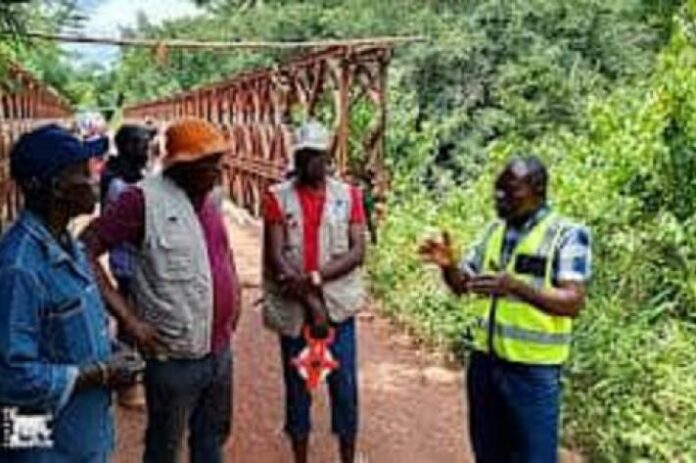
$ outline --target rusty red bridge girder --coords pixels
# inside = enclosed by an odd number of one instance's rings
[[[391,47],[383,46],[333,47],[311,53],[272,68],[238,75],[226,80],[160,99],[127,107],[124,112],[125,119],[135,121],[150,121],[164,123],[181,117],[192,116],[204,118],[219,126],[230,142],[229,168],[226,174],[225,185],[234,202],[259,215],[262,194],[269,185],[281,179],[289,162],[293,125],[306,118],[319,117],[333,127],[333,156],[337,173],[341,175],[348,173],[350,157],[359,157],[359,169],[371,168],[378,174],[377,185],[384,185],[383,161],[387,110],[386,103],[388,62],[391,56]],[[358,105],[366,105],[371,120],[361,127],[360,134],[351,124],[351,110]]]
[[[12,145],[22,133],[34,127],[51,121],[64,120],[70,117],[72,113],[70,105],[51,88],[43,84],[28,72],[0,55],[2,62],[0,66],[0,230],[4,229],[16,216],[20,206],[20,198],[18,192],[10,178],[9,171],[9,153]]]

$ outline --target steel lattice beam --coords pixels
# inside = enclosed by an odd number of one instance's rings
[[[11,62],[7,67],[3,68],[3,78],[0,84],[0,231],[16,217],[20,204],[20,200],[18,192],[10,178],[9,165],[9,155],[12,144],[18,139],[21,134],[35,126],[51,121],[65,119],[69,117],[72,111],[68,103],[49,87],[41,83],[29,73]]]
[[[218,125],[230,141],[230,168],[227,174],[226,184],[233,201],[258,215],[262,194],[268,186],[282,178],[283,173],[289,162],[289,148],[292,142],[292,116],[299,113],[301,118],[313,117],[322,105],[329,105],[334,118],[333,156],[338,172],[343,175],[348,168],[351,109],[357,101],[364,101],[372,107],[374,116],[360,142],[361,158],[377,172],[381,174],[387,113],[386,104],[387,70],[392,48],[386,46],[367,46],[359,48],[333,47],[311,53],[274,68],[245,73],[226,80],[161,99],[126,107],[125,119],[165,123],[186,116],[202,117]]]

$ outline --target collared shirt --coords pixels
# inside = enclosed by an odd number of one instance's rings
[[[24,211],[16,222],[0,240],[0,404],[38,413],[49,413],[54,416],[53,429],[54,448],[50,450],[36,449],[37,459],[56,454],[67,456],[76,461],[88,454],[108,452],[113,446],[113,422],[109,391],[104,388],[91,388],[75,393],[74,386],[79,367],[98,361],[107,361],[110,354],[105,308],[81,244],[71,237],[66,250],[61,247],[39,219],[29,211]]]
[[[554,252],[552,264],[552,280],[555,284],[560,281],[585,283],[591,279],[591,238],[589,230],[584,226],[577,224],[569,224],[565,229]],[[510,225],[506,226],[501,262],[503,266],[507,265],[514,249],[524,236],[551,211],[550,207],[544,205],[523,224],[517,228]],[[482,237],[475,246],[470,249],[460,264],[461,268],[468,267],[476,273],[481,272],[485,251],[485,237]]]

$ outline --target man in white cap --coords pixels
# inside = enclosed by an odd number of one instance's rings
[[[306,122],[296,133],[293,149],[295,174],[292,178],[272,187],[266,196],[264,206],[265,235],[264,244],[264,323],[279,334],[285,382],[286,412],[285,430],[291,440],[296,463],[307,462],[311,398],[304,381],[291,362],[307,345],[301,334],[304,325],[311,326],[314,336],[321,336],[330,331],[335,335],[329,349],[340,367],[327,376],[332,412],[332,429],[338,438],[341,462],[354,463],[358,420],[358,404],[355,325],[354,315],[363,306],[365,293],[360,271],[365,252],[365,217],[360,190],[327,175],[331,139],[325,128],[317,122]]]

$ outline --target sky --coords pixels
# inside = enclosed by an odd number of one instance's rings
[[[180,17],[201,14],[201,10],[188,0],[78,0],[79,11],[86,19],[80,32],[85,35],[103,36],[115,38],[119,36],[119,28],[136,25],[138,14],[141,10],[152,24],[158,24],[169,19],[175,19]],[[111,46],[76,44],[64,44],[63,47],[75,55],[76,63],[85,64],[98,62],[106,66],[112,65],[118,56],[119,48]]]

